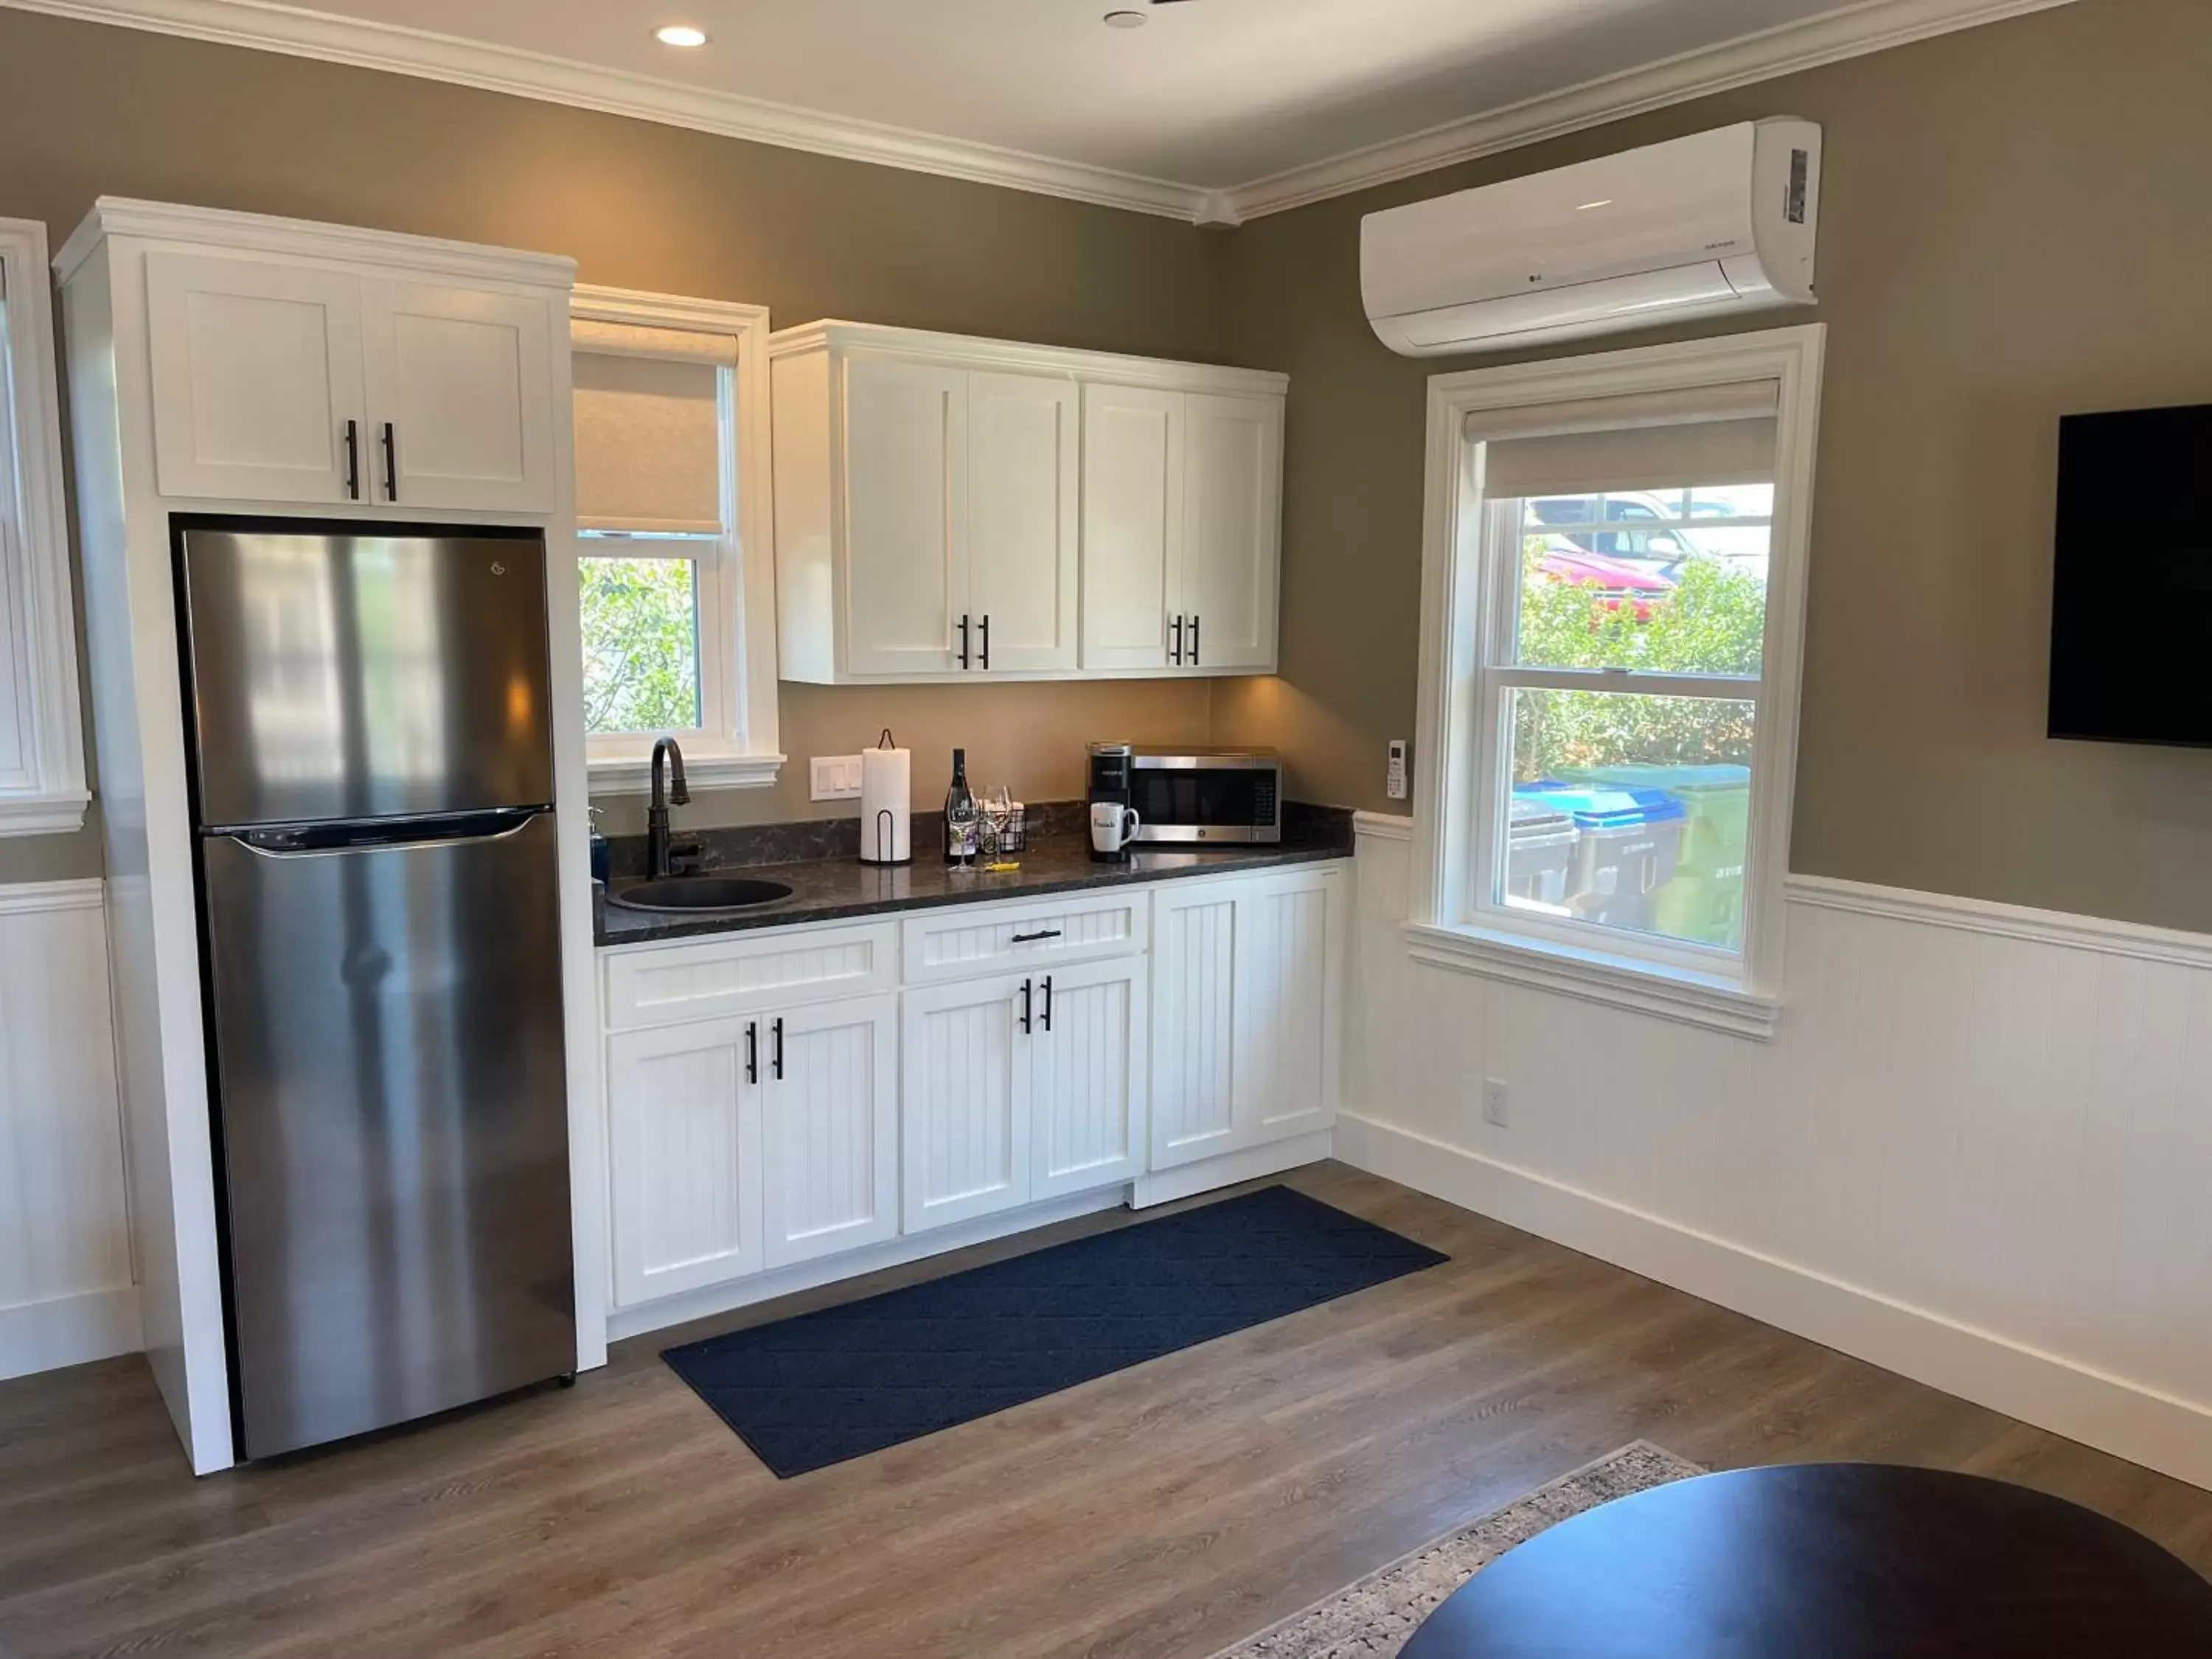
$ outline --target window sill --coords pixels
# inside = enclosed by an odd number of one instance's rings
[[[76,834],[82,828],[91,795],[86,791],[14,795],[0,794],[0,836],[21,836]]]
[[[687,785],[695,790],[769,787],[776,782],[787,757],[781,754],[744,756],[686,753],[684,757]],[[592,757],[588,763],[589,788],[593,794],[643,794],[650,787],[650,753],[634,757]]]
[[[1474,927],[1448,927],[1409,921],[1405,927],[1409,952],[1414,961],[1573,997],[1759,1042],[1771,1039],[1782,1012],[1778,998],[1747,990],[1732,981],[1634,958],[1607,954]]]

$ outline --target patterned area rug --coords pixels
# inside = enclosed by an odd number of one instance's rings
[[[1616,1498],[1707,1471],[1650,1443],[1638,1442],[1584,1467],[1420,1547],[1332,1595],[1215,1656],[1215,1659],[1393,1659],[1430,1613],[1484,1565],[1554,1524]]]

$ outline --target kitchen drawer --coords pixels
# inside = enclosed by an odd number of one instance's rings
[[[969,978],[982,974],[1024,970],[1030,966],[1143,952],[1149,939],[1150,902],[1148,888],[1132,884],[1103,895],[1070,894],[1054,899],[933,910],[904,921],[903,977],[909,985]]]
[[[896,923],[883,922],[720,938],[628,951],[604,958],[606,1027],[610,1031],[663,1025],[893,989],[896,983]]]

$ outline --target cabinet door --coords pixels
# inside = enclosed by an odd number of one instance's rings
[[[1184,393],[1097,385],[1084,387],[1082,542],[1082,667],[1095,671],[1156,669],[1170,666],[1170,588],[1182,551],[1185,482]]]
[[[757,1272],[763,1264],[762,1130],[759,1093],[746,1080],[747,1020],[732,1018],[614,1036],[608,1042],[607,1091],[612,1187],[615,1302],[624,1307]]]
[[[1286,1139],[1327,1127],[1334,1121],[1337,1103],[1344,929],[1344,880],[1340,871],[1291,871],[1239,884],[1237,926],[1235,1144],[1244,1146]]]
[[[1187,649],[1195,639],[1195,667],[1273,671],[1276,659],[1283,404],[1279,398],[1189,394],[1186,399],[1184,541],[1170,610],[1185,618]]]
[[[372,441],[363,498],[406,507],[550,513],[556,501],[551,306],[543,298],[452,287],[378,282],[364,285],[365,366]]]
[[[975,665],[979,669],[1037,671],[1074,668],[1078,664],[1079,424],[1079,389],[1072,380],[1040,376],[975,372],[969,376],[969,611],[975,632]]]
[[[905,994],[902,1054],[903,1231],[909,1234],[1002,1210],[1027,1201],[1030,1186],[1030,1075],[1017,1061],[1021,976],[913,990]]]
[[[1033,981],[1031,1030],[1022,1038],[1030,1079],[1033,1160],[1030,1197],[1034,1200],[1133,1180],[1144,1168],[1144,1105],[1146,1097],[1147,972],[1144,957],[1125,957],[1037,974]]]
[[[1241,883],[1211,883],[1164,887],[1154,896],[1152,1046],[1151,1169],[1157,1170],[1233,1150],[1237,1146],[1235,1110],[1237,1079],[1238,896]]]
[[[305,503],[345,502],[356,479],[368,500],[361,281],[343,272],[284,264],[154,252],[146,258],[157,480],[163,495]],[[347,422],[356,422],[356,456],[349,461]]]
[[[855,676],[943,674],[960,668],[960,623],[968,609],[969,372],[887,359],[854,357],[844,366],[843,483],[847,672]]]
[[[895,994],[834,1001],[763,1018],[760,1023],[766,1265],[771,1268],[894,1237],[898,1231],[897,1002]]]

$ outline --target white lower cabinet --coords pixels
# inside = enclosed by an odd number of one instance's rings
[[[1153,1173],[1307,1135],[1330,1124],[1335,1112],[1346,882],[1342,866],[1316,864],[1248,877],[1205,878],[1036,902],[933,910],[899,921],[834,924],[616,951],[603,963],[615,1305],[624,1309],[1052,1200],[1124,1187]],[[1203,1168],[1180,1177],[1192,1191],[1209,1183]]]
[[[1160,1170],[1300,1135],[1332,1124],[1336,1106],[1345,919],[1344,880],[1338,868],[1313,866],[1236,881],[1163,884],[1153,897],[1154,1006],[1150,1168]]]
[[[887,994],[612,1035],[608,1041],[607,1092],[612,1186],[614,1301],[623,1307],[890,1237],[897,1232],[897,999]]]

